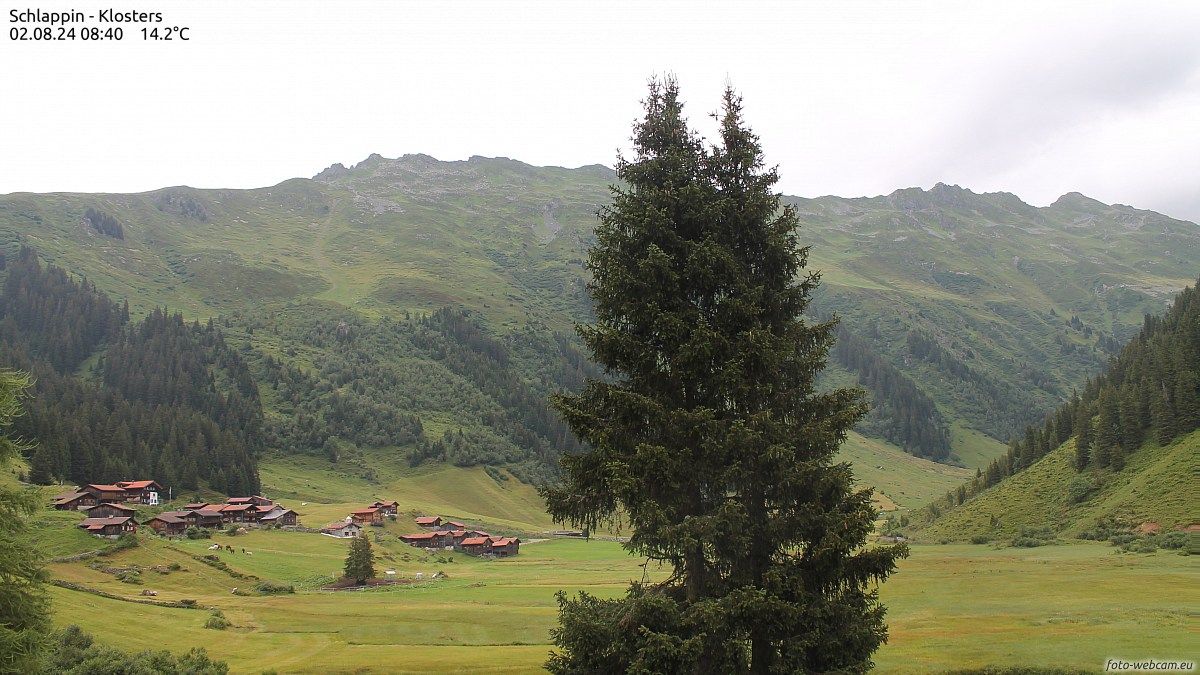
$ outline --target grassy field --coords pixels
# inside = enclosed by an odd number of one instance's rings
[[[139,605],[63,588],[52,589],[56,624],[76,623],[103,640],[129,648],[167,647],[178,652],[202,644],[238,672],[426,672],[430,671],[535,672],[550,649],[548,634],[556,619],[554,595],[559,589],[616,596],[633,579],[660,576],[663,570],[643,568],[612,541],[555,540],[524,544],[517,558],[487,562],[458,554],[426,554],[399,543],[387,527],[376,547],[380,569],[393,569],[411,583],[366,591],[331,592],[318,589],[339,567],[348,543],[312,533],[256,532],[236,537],[217,535],[215,541],[233,546],[236,552],[218,554],[235,571],[297,585],[295,595],[242,597],[230,590],[251,585],[191,557],[206,553],[207,540],[170,543],[145,535],[140,546],[100,560],[109,568],[178,564],[183,568],[166,574],[144,570],[141,585],[129,585],[83,562],[54,564],[53,576],[134,599],[143,588],[155,589],[159,600],[191,599],[221,609],[234,625],[225,631],[203,629],[208,611]],[[1030,664],[1098,668],[1106,657],[1152,655],[1183,658],[1182,647],[1197,636],[1188,612],[1200,601],[1194,582],[1194,559],[1166,553],[1142,555],[1118,554],[1108,546],[1088,544],[1016,550],[971,546],[918,546],[881,593],[889,609],[890,641],[877,656],[879,672],[925,672],[989,664]],[[439,569],[449,578],[430,582],[428,576]]]
[[[995,538],[1011,537],[1024,528],[1045,528],[1070,536],[1077,535],[1103,519],[1114,518],[1130,527],[1151,521],[1167,529],[1181,528],[1198,521],[1195,481],[1200,451],[1199,431],[1177,439],[1166,447],[1159,447],[1152,441],[1128,456],[1124,470],[1080,473],[1073,467],[1075,448],[1073,438],[1026,469],[961,506],[950,510],[917,534],[925,541],[965,540],[975,535],[986,535]],[[1077,503],[1070,503],[1067,489],[1074,481],[1088,481],[1094,489]]]

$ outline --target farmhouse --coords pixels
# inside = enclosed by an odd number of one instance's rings
[[[350,516],[354,522],[360,525],[364,525],[383,526],[383,513],[381,509],[377,507],[370,507],[351,512]]]
[[[84,507],[78,509],[85,512],[87,518],[119,517],[134,516],[136,512],[134,508],[118,503],[105,503]]]
[[[403,535],[399,538],[404,542],[416,547],[425,548],[430,548],[437,547],[435,540],[435,533],[430,532],[414,534]]]
[[[501,538],[492,540],[490,553],[498,557],[505,557],[517,555],[520,542],[519,538]]]
[[[187,527],[187,522],[185,519],[187,512],[180,511],[162,512],[145,523],[145,524],[159,534],[169,536],[174,536],[183,534]]]
[[[371,507],[380,509],[381,512],[385,515],[397,515],[398,511],[398,502],[394,501],[385,501],[377,500],[371,504]]]
[[[54,508],[58,510],[76,510],[96,505],[98,502],[93,494],[86,492],[69,492],[55,496],[52,503]]]
[[[360,525],[354,522],[341,522],[339,523],[333,523],[320,530],[322,534],[339,538],[352,538],[358,536],[362,533],[363,529]]]
[[[460,548],[463,552],[472,555],[482,555],[485,553],[490,553],[492,543],[490,537],[469,537],[462,540]]]
[[[442,522],[440,516],[422,516],[415,519],[417,525],[423,528],[439,528]]]
[[[139,480],[137,481],[121,481],[114,484],[126,491],[126,501],[134,501],[149,505],[159,505],[159,495],[163,491],[163,487],[155,481],[151,480]]]
[[[109,484],[89,484],[80,491],[90,493],[99,503],[122,502],[126,500],[128,494],[125,489],[117,485]]]
[[[298,524],[298,515],[295,511],[276,505],[273,509],[266,513],[259,516],[259,522],[265,525],[294,526]]]
[[[131,517],[124,516],[120,517],[86,518],[77,526],[98,537],[115,538],[123,534],[136,532],[137,524]]]

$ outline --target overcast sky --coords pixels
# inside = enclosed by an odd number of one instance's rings
[[[449,160],[477,155],[510,157],[538,165],[612,164],[617,151],[626,147],[649,76],[670,71],[678,75],[692,120],[704,131],[727,78],[744,94],[748,120],[762,138],[770,162],[780,165],[781,189],[790,195],[873,195],[943,181],[982,191],[1008,190],[1039,206],[1069,191],[1200,221],[1200,2],[972,2],[694,3],[240,2],[137,2],[138,9],[164,12],[165,24],[190,26],[190,42],[143,43],[138,25],[126,25],[123,43],[9,41],[9,8],[96,10],[91,5],[49,2],[3,3],[6,35],[0,36],[0,191],[141,191],[180,183],[200,187],[256,187],[315,173],[336,161],[351,165],[376,152],[389,157],[418,152]]]

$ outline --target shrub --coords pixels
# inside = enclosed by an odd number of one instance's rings
[[[1125,546],[1130,544],[1137,539],[1136,535],[1130,533],[1114,534],[1109,539],[1110,543],[1115,546]]]
[[[115,575],[117,580],[125,583],[139,585],[142,583],[140,572],[133,570],[126,570],[119,572]]]
[[[235,524],[231,524],[225,529],[224,533],[229,536],[237,536],[240,532],[240,527]]]
[[[285,584],[268,580],[263,580],[256,583],[254,587],[257,592],[264,594],[290,594],[295,592],[294,586],[289,584]]]
[[[213,610],[204,625],[204,628],[216,630],[224,630],[231,626],[231,623],[220,610]]]
[[[197,605],[197,601],[194,599],[181,599],[179,602],[181,606],[188,607],[194,607]]]
[[[1190,537],[1188,533],[1182,532],[1171,532],[1157,537],[1158,546],[1165,549],[1175,550],[1188,548]]]
[[[981,544],[986,544],[991,541],[991,537],[987,535],[978,534],[971,537],[970,542],[972,544],[980,545]]]
[[[1096,483],[1090,476],[1084,475],[1077,475],[1068,482],[1067,491],[1068,503],[1075,504],[1085,501],[1097,487]]]
[[[178,571],[182,570],[182,565],[177,562],[173,562],[168,565],[168,569],[171,571]]]
[[[1016,537],[1011,542],[1011,546],[1016,547],[1029,548],[1042,546],[1047,544],[1048,542],[1044,540],[1031,537]]]
[[[186,537],[191,540],[206,539],[211,538],[211,531],[207,529],[190,526],[185,532]]]

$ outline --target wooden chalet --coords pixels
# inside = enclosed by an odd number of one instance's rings
[[[133,501],[148,505],[158,505],[160,501],[160,495],[165,489],[155,481],[151,480],[138,480],[136,481],[122,481],[115,484],[126,492],[126,501]]]
[[[295,511],[276,505],[275,508],[259,516],[259,522],[265,525],[288,526],[294,526],[299,524],[298,515]]]
[[[53,498],[52,504],[55,509],[60,510],[77,510],[96,505],[98,502],[95,496],[88,492],[70,492],[57,495]]]
[[[174,536],[183,534],[188,526],[186,518],[187,512],[183,511],[170,511],[158,514],[145,523],[145,524],[159,534],[167,536]]]
[[[385,515],[398,515],[398,502],[394,501],[385,501],[377,500],[371,504],[371,507],[378,508]]]
[[[500,538],[491,540],[490,554],[499,557],[507,557],[517,555],[520,542],[519,538]]]
[[[119,503],[104,503],[85,507],[78,509],[85,513],[87,518],[120,517],[133,516],[137,513],[135,508]]]
[[[209,505],[206,503],[189,503],[184,505],[183,510],[190,511],[199,510],[203,509]]]
[[[457,521],[450,520],[442,522],[442,525],[448,529],[454,529],[465,530],[467,526],[463,523]]]
[[[468,537],[463,539],[460,545],[460,549],[464,552],[471,555],[482,555],[491,551],[491,542],[490,537]]]
[[[224,522],[231,523],[238,523],[257,522],[259,517],[256,505],[246,503],[241,504],[224,504],[220,510],[222,514]]]
[[[216,510],[204,505],[204,508],[186,510],[184,518],[188,526],[192,526],[202,528],[219,528],[224,522],[224,517],[220,510]]]
[[[440,527],[442,522],[440,516],[424,516],[415,518],[415,521],[418,526],[424,528],[436,528]]]
[[[322,534],[339,538],[352,538],[361,535],[363,531],[363,527],[357,523],[353,522],[341,522],[328,525],[320,530]]]
[[[404,542],[416,547],[427,548],[432,548],[438,546],[435,542],[435,533],[431,532],[403,535],[399,538]]]
[[[123,534],[136,532],[137,524],[132,517],[124,516],[120,517],[85,518],[78,526],[93,535],[109,538],[115,538]]]
[[[111,484],[89,484],[81,490],[90,494],[95,498],[98,503],[103,503],[122,502],[126,501],[128,494],[125,489],[117,485]]]
[[[352,511],[350,515],[353,522],[363,525],[382,526],[384,513],[380,508],[374,506],[363,509]]]
[[[253,505],[261,510],[268,511],[275,506],[274,501],[258,495],[246,497],[232,497],[228,498],[226,503],[232,505],[249,504]]]

